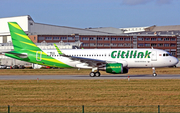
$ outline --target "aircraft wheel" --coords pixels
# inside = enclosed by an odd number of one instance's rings
[[[95,75],[96,77],[100,77],[101,73],[100,75],[100,72],[96,72]]]
[[[156,77],[158,75],[155,73],[153,73],[153,76]]]
[[[88,75],[91,77],[95,77],[95,73],[93,72],[92,72]]]

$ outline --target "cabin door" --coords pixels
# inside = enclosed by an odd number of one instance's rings
[[[151,61],[157,61],[157,51],[153,50],[152,49],[151,57]]]

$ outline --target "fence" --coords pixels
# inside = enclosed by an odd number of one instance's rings
[[[79,106],[11,106],[7,105],[9,106],[0,106],[0,113],[131,113],[129,112],[136,113],[150,113],[148,112],[155,113],[171,113],[169,112],[178,113],[178,112],[180,113],[180,105],[159,105],[141,106],[83,106],[85,105]]]

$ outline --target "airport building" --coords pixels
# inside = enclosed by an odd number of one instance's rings
[[[22,28],[34,43],[36,43],[40,48],[45,49],[54,49],[54,47],[51,43],[57,43],[58,47],[61,48],[82,48],[87,49],[92,48],[90,49],[103,48],[154,48],[161,49],[165,50],[169,52],[174,56],[180,58],[180,25],[168,26],[154,26],[156,25],[143,27],[121,28],[106,27],[92,28],[83,28],[85,29],[79,28],[69,27],[65,26],[51,25],[39,23],[34,22],[34,21],[31,16],[27,15],[25,16],[10,17],[4,18],[0,18],[0,51],[13,50],[11,38],[7,22],[17,22]],[[69,47],[65,47],[65,45],[67,46]]]

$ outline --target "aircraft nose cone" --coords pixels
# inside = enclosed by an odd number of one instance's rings
[[[175,57],[171,57],[171,59],[169,59],[169,64],[172,66],[176,66],[176,64],[180,61]]]
[[[175,66],[179,61],[178,59],[174,57],[174,60],[173,58],[172,62]]]
[[[179,61],[176,57],[176,64],[180,63],[179,62]]]

